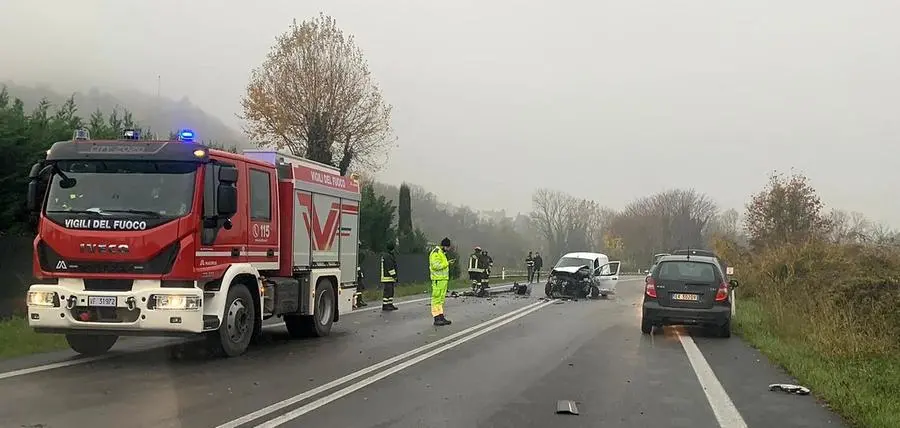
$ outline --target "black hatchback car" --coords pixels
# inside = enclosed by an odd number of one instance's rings
[[[730,337],[732,308],[731,290],[739,285],[736,280],[728,281],[718,260],[714,257],[694,255],[669,255],[661,258],[646,280],[642,312],[641,329],[643,334],[650,334],[653,328],[669,325],[699,325],[712,329],[721,337]]]

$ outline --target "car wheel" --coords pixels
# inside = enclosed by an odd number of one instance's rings
[[[545,293],[548,298],[552,298],[552,286],[550,282],[548,282],[545,286]]]
[[[652,323],[648,320],[642,317],[641,324],[641,329],[642,333],[646,335],[650,335],[652,331],[653,327]]]
[[[719,327],[719,337],[725,338],[729,338],[731,337],[731,333],[730,320],[723,325]]]
[[[600,298],[600,292],[599,288],[595,286],[591,286],[590,291],[589,297],[592,299],[596,299]]]

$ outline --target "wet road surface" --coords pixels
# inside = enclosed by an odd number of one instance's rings
[[[286,427],[577,427],[843,427],[842,421],[811,398],[767,391],[767,384],[793,381],[737,337],[722,339],[679,328],[666,328],[662,334],[643,336],[639,328],[642,278],[621,279],[617,296],[609,300],[551,301],[541,299],[542,287],[535,287],[531,296],[498,295],[489,299],[449,298],[445,309],[453,325],[439,328],[432,326],[428,303],[421,298],[399,305],[401,310],[386,314],[375,308],[344,316],[327,339],[291,340],[280,324],[268,327],[262,342],[241,358],[209,360],[201,356],[171,361],[160,340],[130,339],[118,344],[110,357],[92,361],[72,360],[68,351],[0,363],[0,427]],[[555,414],[557,400],[572,400],[578,405],[579,415]]]

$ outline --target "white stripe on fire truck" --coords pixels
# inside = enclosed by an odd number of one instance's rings
[[[198,251],[194,254],[199,257],[231,257],[232,252],[226,251]],[[276,257],[280,254],[277,250],[271,256],[265,251],[242,251],[238,253],[240,256],[259,257]]]

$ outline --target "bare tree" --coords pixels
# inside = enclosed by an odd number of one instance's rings
[[[565,247],[566,235],[568,231],[567,221],[570,196],[562,192],[544,188],[536,190],[532,197],[532,203],[533,209],[530,215],[533,225],[543,236],[548,244],[548,255],[554,257],[559,256]]]
[[[830,228],[829,232],[829,236],[832,241],[838,243],[861,243],[873,240],[875,231],[872,223],[860,212],[848,212],[836,209],[832,209],[828,215],[828,220]]]
[[[339,167],[343,175],[353,166],[374,172],[384,164],[389,150],[395,143],[390,125],[391,107],[384,102],[379,88],[373,80],[361,51],[355,44],[352,36],[345,36],[332,17],[320,13],[319,17],[297,24],[295,20],[290,29],[279,37],[261,67],[254,70],[242,101],[243,117],[248,123],[245,132],[261,146],[274,146],[288,149],[296,155]]]
[[[717,214],[716,204],[707,196],[694,190],[674,189],[638,199],[628,204],[625,208],[610,224],[610,235],[624,241],[626,259],[639,264],[646,263],[654,253],[664,252],[687,247],[701,248],[706,246],[707,229]]]

